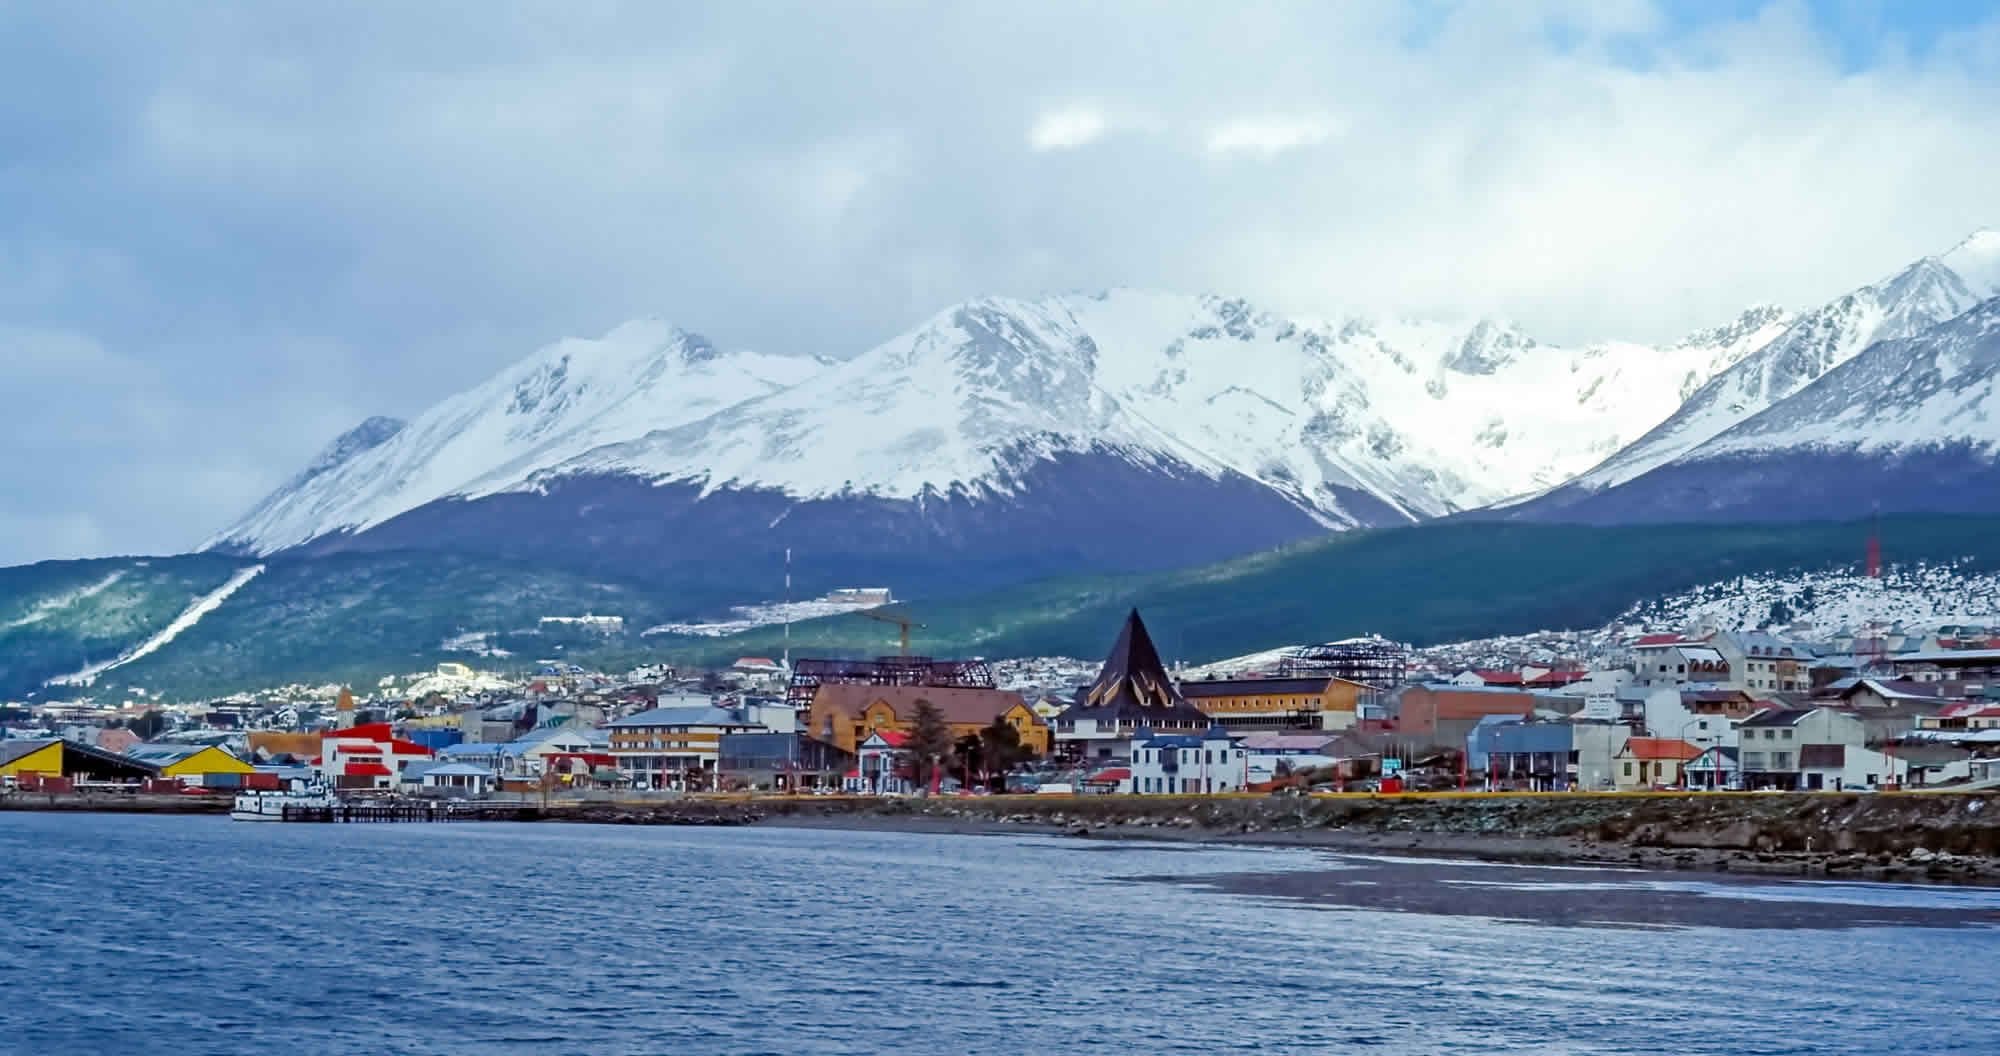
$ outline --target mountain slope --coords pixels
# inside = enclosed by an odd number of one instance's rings
[[[1791,519],[1851,515],[1872,510],[1985,513],[2000,511],[2000,349],[2000,296],[1911,338],[1880,342],[1838,366],[1787,399],[1729,429],[1664,466],[1564,508],[1566,518],[1586,521]]]
[[[1516,511],[1525,516],[1559,517],[1564,508],[1677,460],[1727,430],[1783,400],[1878,341],[1907,338],[1954,317],[2000,292],[2000,231],[1981,230],[1944,254],[1923,258],[1892,277],[1850,293],[1797,319],[1775,339],[1702,385],[1681,408],[1635,442],[1563,486]]]
[[[484,384],[441,402],[406,425],[376,417],[341,438],[309,468],[201,548],[268,555],[329,534],[358,532],[447,495],[478,495],[516,482],[519,476],[646,430],[693,420],[795,383],[820,368],[813,360],[718,350],[705,339],[654,320],[627,323],[598,340],[571,339],[544,348]]]
[[[1540,344],[1506,324],[1287,319],[1236,301],[1123,290],[1092,296],[970,301],[844,363],[716,354],[701,340],[658,324],[622,328],[600,342],[566,342],[366,443],[347,440],[211,544],[235,553],[455,550],[611,572],[695,565],[718,577],[764,576],[789,546],[831,577],[957,582],[966,589],[1092,567],[1140,570],[1209,561],[1337,529],[1414,522],[1546,486],[1585,467],[1667,412],[1710,372],[1749,353],[1783,325],[1770,308],[1663,350],[1611,343],[1572,351]]]

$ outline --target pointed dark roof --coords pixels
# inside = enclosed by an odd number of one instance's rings
[[[1208,723],[1205,715],[1188,703],[1166,670],[1136,608],[1131,611],[1095,682],[1079,696],[1073,715],[1088,717],[1127,717],[1147,720],[1167,718]]]

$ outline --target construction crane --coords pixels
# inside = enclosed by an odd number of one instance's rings
[[[884,614],[871,610],[861,613],[871,620],[898,625],[900,630],[900,656],[907,659],[910,655],[910,632],[912,628],[922,628],[926,625],[917,623],[905,616]]]

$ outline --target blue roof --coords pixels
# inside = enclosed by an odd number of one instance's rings
[[[448,763],[437,765],[424,770],[421,776],[461,776],[494,777],[493,772],[487,768],[463,763]]]
[[[457,744],[449,745],[436,750],[436,755],[442,757],[471,756],[494,756],[504,754],[505,745],[491,742],[462,742]]]
[[[656,708],[608,723],[607,727],[653,726],[734,726],[749,727],[758,725],[748,721],[734,710],[708,705],[704,706],[685,706]]]

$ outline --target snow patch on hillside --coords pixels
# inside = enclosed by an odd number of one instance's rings
[[[197,624],[208,614],[221,606],[231,596],[264,571],[266,566],[259,564],[237,570],[220,586],[195,601],[178,615],[164,628],[147,639],[138,646],[114,659],[90,665],[72,674],[48,680],[47,685],[90,686],[104,673],[138,660],[160,649]]]
[[[0,623],[0,632],[40,623],[63,610],[70,608],[101,594],[124,578],[127,570],[121,569],[112,572],[100,581],[71,591],[41,599],[32,606],[27,615],[5,623]]]

